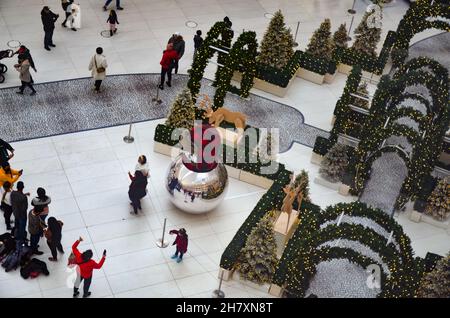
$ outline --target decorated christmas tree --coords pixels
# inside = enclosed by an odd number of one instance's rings
[[[294,40],[290,29],[286,27],[283,16],[280,10],[274,13],[274,17],[272,18],[268,28],[264,35],[261,45],[261,50],[259,56],[257,57],[257,61],[262,64],[271,66],[280,69],[287,65],[294,53]]]
[[[450,177],[447,177],[440,180],[431,194],[428,199],[427,208],[426,206],[425,212],[430,215],[439,220],[446,220],[450,215],[450,187],[449,180],[450,182]]]
[[[362,82],[361,82],[356,91],[356,95],[366,98],[368,98],[369,97],[369,93],[367,87],[368,86],[366,82],[364,81]],[[369,109],[369,101],[366,100],[361,98],[355,97],[353,103],[354,105],[365,109]]]
[[[277,248],[274,233],[274,213],[270,213],[262,218],[256,226],[252,230],[248,237],[245,245],[241,251],[240,254],[237,267],[242,278],[258,284],[270,283],[278,261],[276,255]]]
[[[328,152],[322,160],[321,165],[319,172],[322,177],[327,180],[331,182],[337,182],[341,181],[347,168],[348,164],[347,146],[342,144],[336,143]]]
[[[418,289],[417,296],[421,298],[450,298],[450,253],[447,256],[439,260],[434,270],[424,276]]]
[[[331,37],[331,23],[329,19],[325,19],[321,24],[318,30],[316,30],[311,38],[305,53],[308,53],[315,57],[329,59],[331,59],[332,55],[333,47]]]
[[[302,181],[306,179],[306,181],[303,185],[300,190],[302,192],[303,196],[303,200],[307,202],[311,202],[311,200],[309,196],[309,177],[308,172],[302,169],[301,171],[296,177],[294,181],[294,188],[296,188]]]
[[[348,33],[345,22],[344,24],[341,24],[338,29],[333,35],[333,42],[334,46],[342,48],[347,48],[349,39],[348,38]]]
[[[166,123],[166,125],[179,128],[183,128],[190,129],[193,127],[195,118],[195,106],[189,89],[185,87],[177,97],[171,107]]]
[[[366,12],[363,17],[360,23],[354,32],[355,36],[355,41],[353,44],[352,48],[357,51],[374,57],[376,56],[376,49],[377,45],[380,40],[381,36],[381,21],[382,17],[381,10],[377,11]]]

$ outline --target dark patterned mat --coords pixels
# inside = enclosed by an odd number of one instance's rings
[[[16,141],[82,131],[164,118],[177,94],[186,86],[188,77],[184,75],[174,75],[172,88],[167,87],[160,92],[161,104],[156,104],[151,100],[156,94],[156,88],[159,78],[159,74],[135,74],[131,75],[109,75],[102,85],[102,93],[96,94],[93,90],[93,79],[85,78],[36,84],[37,95],[29,96],[28,90],[24,96],[16,94],[17,88],[8,88],[0,89],[0,106],[1,116],[0,137],[8,141]],[[286,151],[296,142],[312,147],[317,135],[328,136],[328,132],[312,126],[305,124],[303,115],[295,108],[252,94],[248,100],[229,93],[225,101],[225,106],[231,109],[245,113],[248,117],[248,124],[256,127],[273,128],[280,128],[280,152]],[[201,92],[213,97],[215,88],[210,85],[212,81],[203,79]]]

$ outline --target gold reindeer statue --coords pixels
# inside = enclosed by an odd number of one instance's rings
[[[223,107],[221,107],[215,111],[212,110],[212,103],[208,95],[203,94],[203,100],[199,103],[199,108],[206,110],[206,116],[208,119],[209,123],[215,127],[219,127],[223,121],[234,124],[240,135],[242,134],[245,128],[246,124],[246,115],[242,114],[243,113],[231,111]]]
[[[303,199],[303,194],[301,190],[307,179],[303,179],[297,186],[298,187],[294,187],[294,178],[293,176],[291,183],[285,187],[283,189],[284,193],[286,194],[282,204],[281,211],[286,213],[288,214],[288,218],[286,228],[286,234],[287,232],[289,227],[290,219],[293,208],[293,203],[297,198],[298,205],[298,209],[300,209],[300,206]]]

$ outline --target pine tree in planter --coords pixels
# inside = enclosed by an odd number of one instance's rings
[[[450,183],[449,185],[450,178],[447,177],[440,180],[431,194],[428,199],[428,203],[426,208],[425,213],[430,215],[437,219],[442,221],[447,219],[450,215]]]
[[[369,96],[369,93],[367,88],[368,84],[364,81],[362,82],[361,82],[356,91],[356,95],[366,98],[370,97]],[[370,106],[368,101],[364,99],[356,97],[353,97],[354,99],[353,103],[354,105],[365,109],[369,109]]]
[[[279,9],[274,15],[265,34],[261,43],[261,50],[259,55],[257,58],[258,63],[271,66],[280,69],[286,66],[294,54],[294,40],[290,28],[287,28],[284,22],[284,17]]]
[[[366,12],[363,17],[360,23],[354,32],[355,36],[355,41],[352,46],[353,49],[364,54],[374,57],[376,57],[376,49],[377,45],[380,40],[381,36],[381,29],[376,22],[380,22],[382,17],[374,18],[378,13],[374,12]],[[379,14],[381,15],[381,10]]]
[[[306,50],[306,53],[308,53],[315,57],[320,58],[331,59],[332,55],[333,47],[331,37],[331,23],[329,19],[325,19],[321,24],[319,28],[314,33]]]
[[[348,164],[347,146],[342,144],[336,143],[328,152],[325,156],[321,163],[321,166],[319,172],[322,177],[327,180],[331,182],[340,182],[347,168]]]
[[[245,245],[241,251],[239,259],[237,264],[237,268],[242,278],[258,284],[270,283],[278,262],[276,254],[277,248],[274,233],[274,218],[273,213],[270,213],[262,218],[256,226],[252,230],[248,237]]]
[[[167,119],[165,124],[173,127],[190,129],[193,127],[195,118],[195,107],[190,90],[188,88],[184,88],[177,97],[172,105]]]
[[[305,178],[306,180],[306,181],[303,185],[300,190],[302,192],[303,196],[303,200],[307,202],[311,202],[311,200],[309,196],[309,177],[308,172],[302,169],[301,171],[296,177],[294,181],[294,188],[296,188]]]
[[[439,260],[434,270],[424,276],[418,289],[417,296],[421,298],[450,298],[450,253],[447,256]]]
[[[348,40],[349,42],[346,25],[345,23],[343,24],[341,24],[337,30],[333,35],[333,44],[335,47],[346,48],[348,47]]]

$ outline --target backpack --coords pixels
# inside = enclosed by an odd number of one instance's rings
[[[18,267],[20,259],[20,251],[18,250],[16,250],[8,256],[6,258],[2,265],[2,266],[5,270],[5,272],[10,272],[8,271],[14,270]]]
[[[29,261],[23,266],[22,267],[20,271],[20,275],[25,279],[29,278],[29,277],[33,278],[37,277],[42,273],[47,276],[49,275],[49,271],[48,271],[46,263],[35,258],[34,258]]]

